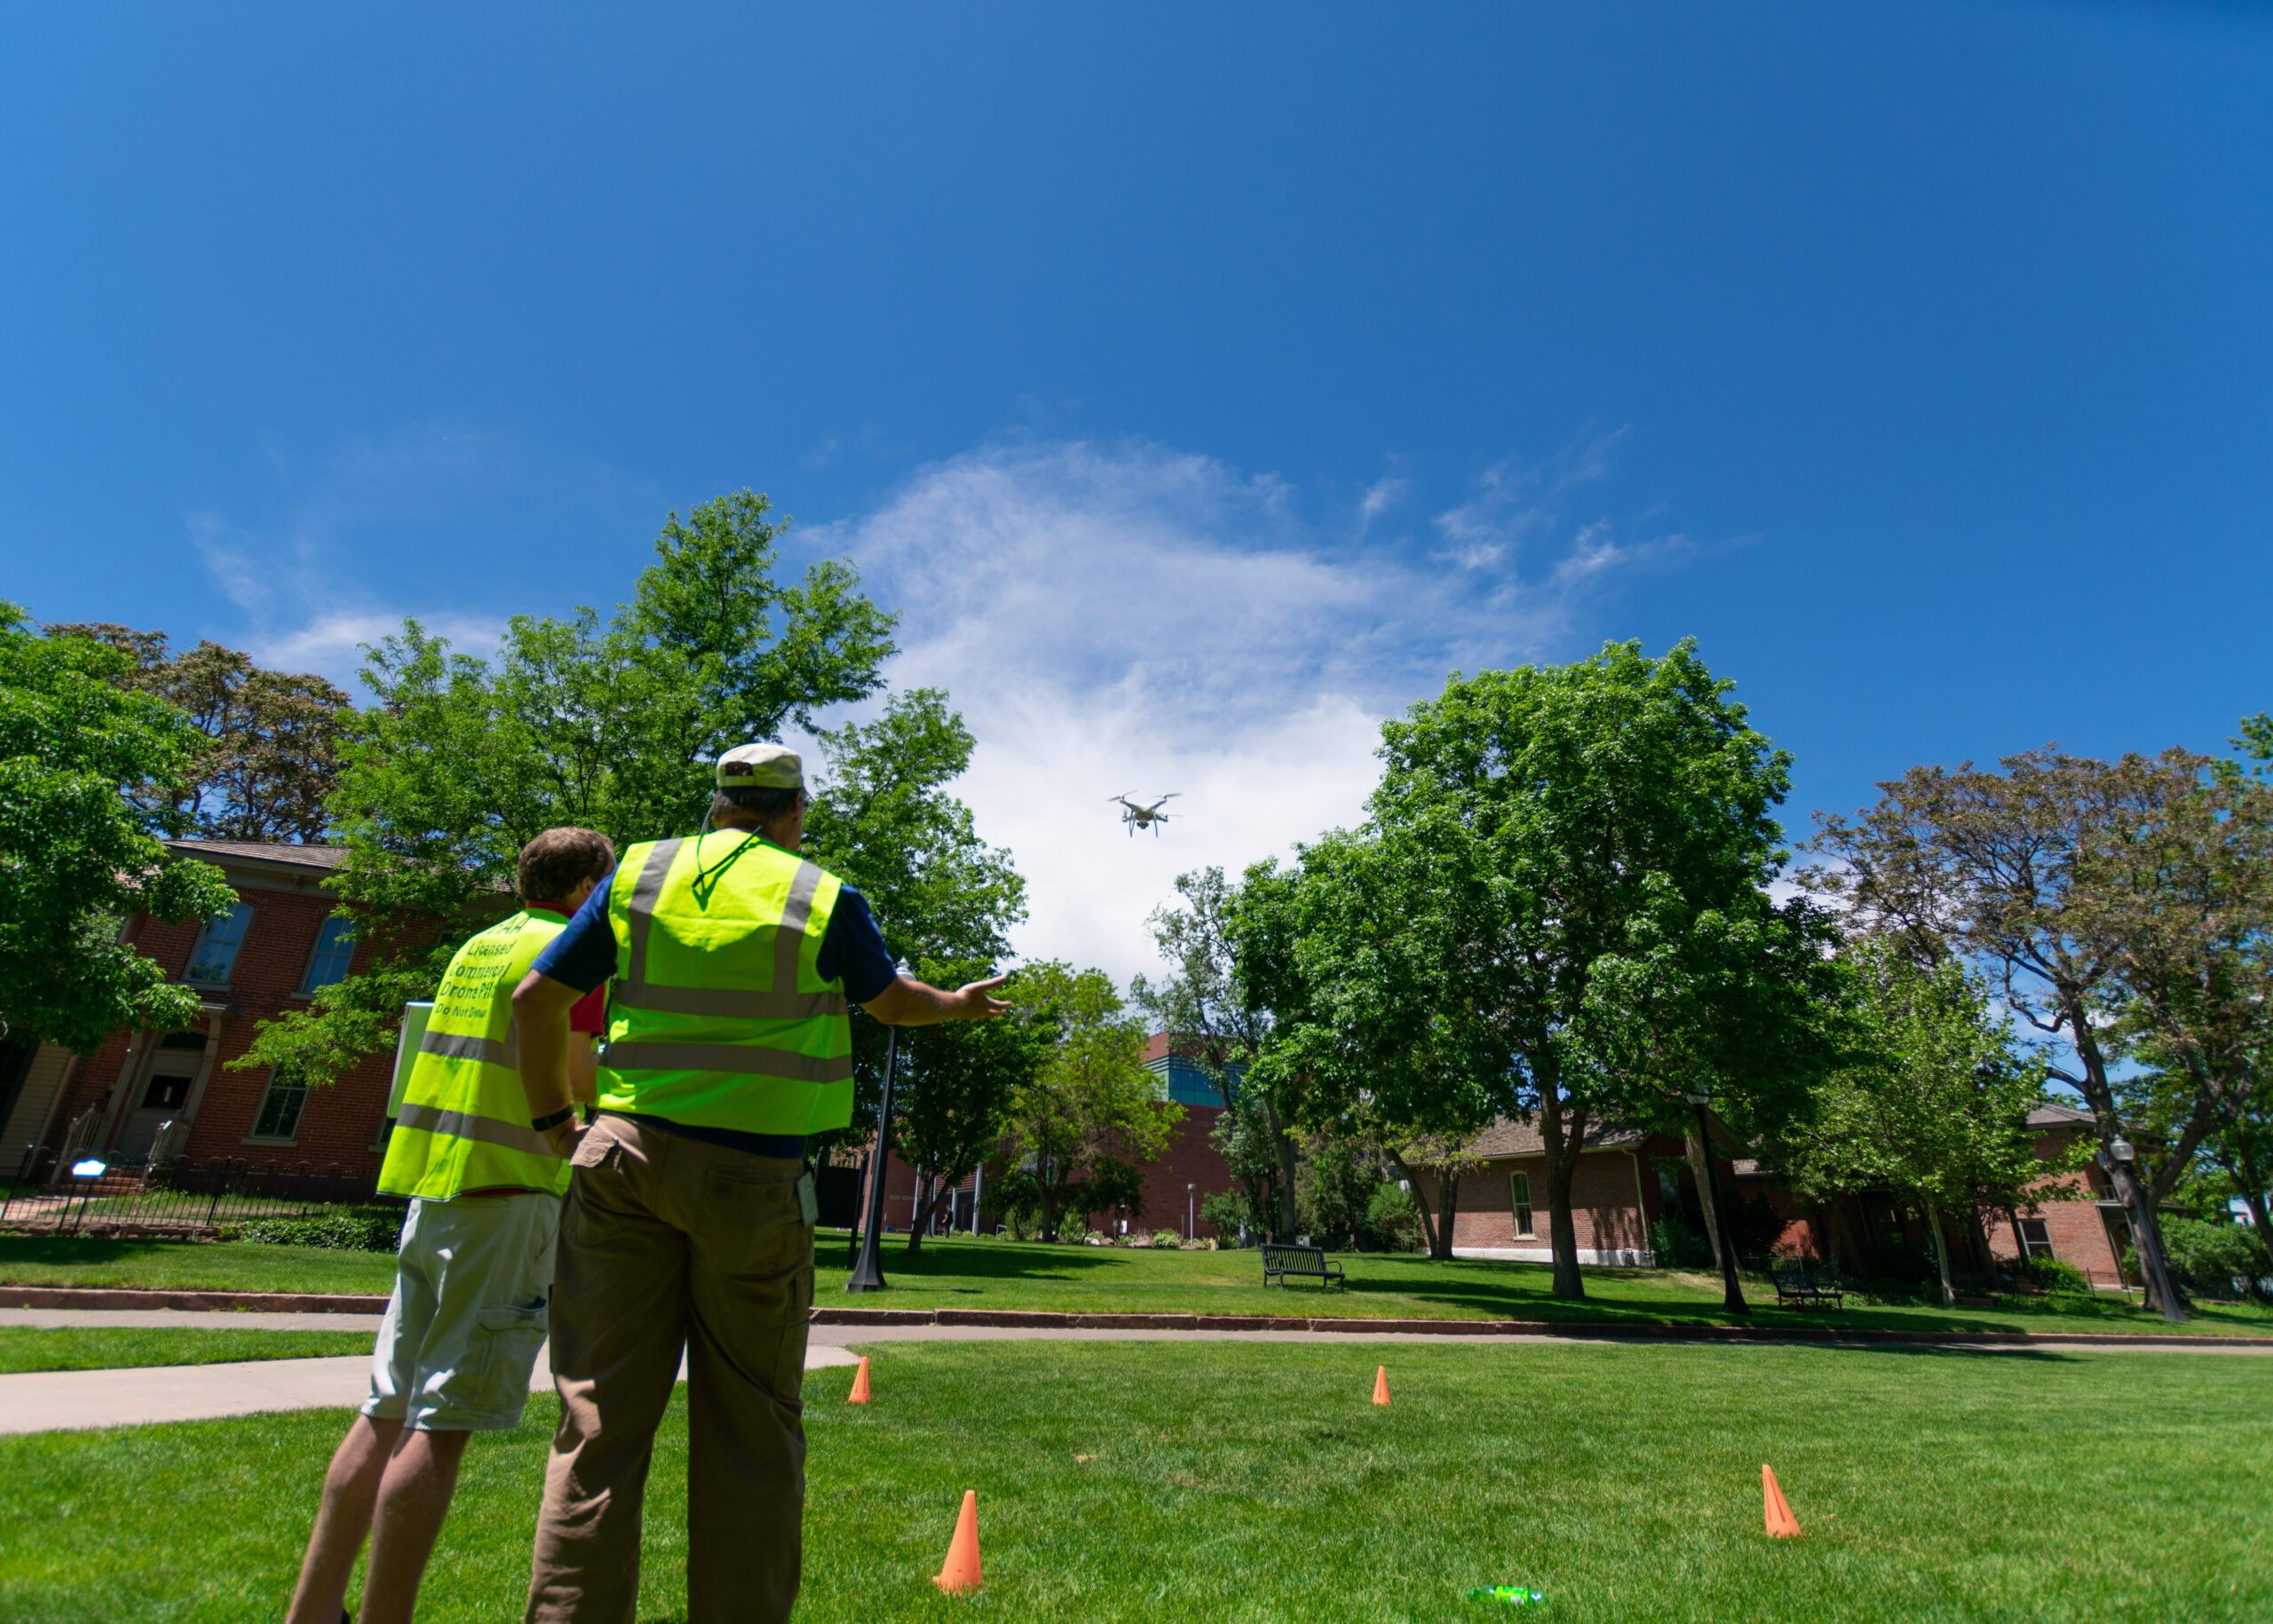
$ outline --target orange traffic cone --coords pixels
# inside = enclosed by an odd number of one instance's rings
[[[862,1356],[847,1401],[858,1405],[866,1405],[870,1402],[871,1395],[868,1356]]]
[[[1765,1527],[1768,1536],[1779,1538],[1800,1537],[1802,1532],[1794,1517],[1770,1467],[1763,1462],[1762,1472]]]
[[[1377,1371],[1372,1402],[1377,1406],[1387,1406],[1391,1402],[1386,1375],[1385,1366],[1379,1366]]]
[[[981,1564],[977,1520],[975,1491],[967,1490],[963,1498],[957,1523],[943,1567],[933,1582],[946,1593],[959,1594],[978,1589],[981,1584]]]

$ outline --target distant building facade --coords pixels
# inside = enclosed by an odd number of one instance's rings
[[[67,1152],[123,1169],[142,1167],[152,1158],[338,1168],[376,1178],[381,1158],[392,1056],[374,1057],[327,1086],[310,1089],[263,1070],[232,1070],[261,1022],[307,1006],[314,991],[349,974],[358,952],[349,922],[330,917],[335,900],[321,883],[345,857],[342,848],[278,843],[178,840],[172,849],[218,867],[238,898],[227,913],[204,923],[171,924],[138,915],[125,925],[125,939],[200,996],[197,1016],[180,1030],[123,1029],[83,1058],[50,1044],[19,1044],[0,1052],[0,1172],[28,1176]]]

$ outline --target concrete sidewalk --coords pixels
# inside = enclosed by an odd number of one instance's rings
[[[351,1408],[360,1406],[369,1391],[369,1354],[202,1365],[0,1374],[0,1434],[92,1429],[220,1418],[306,1408]],[[839,1346],[816,1343],[808,1348],[806,1369],[857,1364],[859,1356]],[[212,1320],[240,1327],[253,1315],[155,1315],[163,1323]],[[550,1391],[549,1345],[541,1351],[531,1379],[532,1391]],[[266,1316],[271,1319],[328,1320],[337,1329],[339,1315]],[[27,1319],[10,1313],[0,1324],[24,1325]],[[73,1314],[67,1324],[84,1325],[86,1318]]]

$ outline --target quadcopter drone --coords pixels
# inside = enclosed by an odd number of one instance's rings
[[[1176,792],[1162,795],[1151,804],[1132,803],[1125,794],[1108,798],[1123,807],[1121,820],[1132,836],[1138,828],[1152,828],[1157,838],[1158,826],[1168,820],[1168,815],[1160,810],[1168,799],[1176,798]]]

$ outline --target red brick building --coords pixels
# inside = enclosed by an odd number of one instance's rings
[[[127,940],[201,996],[198,1018],[182,1031],[123,1030],[83,1058],[50,1045],[25,1046],[0,1059],[0,1173],[36,1173],[65,1151],[123,1168],[140,1167],[156,1151],[201,1163],[224,1161],[339,1169],[376,1180],[392,1069],[391,1057],[375,1057],[326,1088],[305,1089],[278,1081],[267,1070],[239,1071],[227,1066],[249,1047],[258,1022],[306,1005],[314,990],[347,974],[356,949],[347,922],[329,917],[335,903],[321,883],[345,857],[341,848],[285,844],[180,840],[173,849],[218,866],[239,898],[229,914],[204,923],[170,924],[139,915],[125,926]]]

